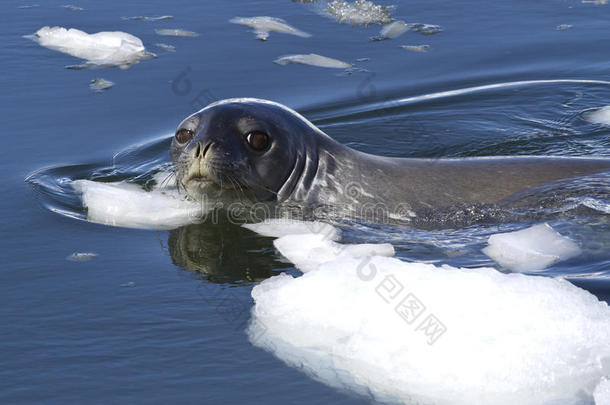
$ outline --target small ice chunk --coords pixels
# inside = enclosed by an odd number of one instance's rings
[[[170,52],[174,52],[175,50],[175,46],[163,43],[156,43],[155,46],[159,48]]]
[[[165,190],[160,187],[155,188],[151,191],[146,191],[136,184],[122,183],[103,183],[86,180],[76,180],[71,183],[73,188],[82,193],[83,206],[87,208],[87,220],[92,222],[115,226],[146,229],[170,229],[189,224],[200,222],[202,218],[210,209],[205,205],[187,200],[174,188]]]
[[[390,39],[395,38],[401,35],[409,29],[407,25],[404,21],[400,20],[383,26],[380,32],[380,36],[375,39]]]
[[[160,21],[164,20],[173,19],[174,17],[175,16],[168,15],[164,15],[162,16],[154,17],[142,16],[122,17],[123,20],[131,20],[150,21]]]
[[[610,405],[610,379],[603,377],[600,382],[595,389],[593,394],[595,405]]]
[[[569,24],[561,24],[556,27],[556,30],[565,30],[569,29],[573,27],[573,25]]]
[[[489,237],[487,247],[481,251],[504,267],[514,271],[534,271],[541,270],[553,264],[579,255],[582,251],[577,244],[556,232],[549,224],[543,223],[519,231],[496,234]]]
[[[163,36],[187,37],[195,37],[199,36],[199,34],[195,32],[182,29],[155,29],[156,34]]]
[[[302,234],[319,234],[323,235],[329,240],[336,241],[340,239],[341,233],[337,228],[329,224],[317,221],[303,221],[288,219],[269,219],[259,223],[245,224],[242,226],[261,235],[269,237],[282,237],[287,235]]]
[[[72,5],[63,5],[62,7],[68,10],[73,11],[84,11],[84,8]]]
[[[324,234],[318,233],[311,233],[309,234],[299,234],[282,236],[274,241],[274,246],[278,249],[281,254],[293,263],[304,273],[315,270],[324,263],[344,258],[364,258],[370,256],[393,256],[395,253],[393,246],[387,243],[379,244],[340,244],[332,240]]]
[[[431,35],[436,34],[442,32],[442,28],[438,25],[427,24],[417,23],[413,23],[411,24],[407,24],[409,29],[425,35]]]
[[[136,283],[132,281],[130,281],[126,283],[120,285],[120,287],[127,288],[132,288],[136,286]]]
[[[98,256],[98,254],[89,252],[76,252],[66,257],[66,259],[70,261],[81,262],[88,261]]]
[[[604,5],[608,3],[608,0],[582,0],[581,3],[586,4]]]
[[[106,90],[114,86],[115,83],[111,81],[106,80],[102,78],[96,78],[91,81],[89,86],[93,91],[100,92],[104,90]]]
[[[285,362],[329,385],[372,396],[382,401],[447,405],[492,404],[497,405],[590,403],[594,387],[602,376],[610,374],[610,310],[605,302],[565,280],[511,273],[507,275],[490,268],[466,269],[418,263],[407,263],[390,257],[373,257],[365,260],[346,257],[328,263],[297,278],[284,274],[266,280],[252,289],[252,296],[255,302],[248,334],[252,343],[271,352]]]
[[[293,35],[305,38],[310,37],[311,35],[287,24],[284,20],[277,18],[266,16],[259,16],[257,17],[236,17],[229,20],[231,23],[243,25],[253,28],[258,40],[259,39],[265,41],[268,37],[270,32],[275,32]]]
[[[420,52],[426,52],[429,50],[430,46],[428,45],[402,45],[401,48],[409,51]]]
[[[606,106],[593,111],[583,114],[584,119],[592,123],[606,125],[610,126],[610,106]]]
[[[330,68],[335,68],[344,69],[352,67],[352,64],[336,59],[331,58],[312,53],[310,54],[306,54],[286,55],[279,58],[273,62],[280,65],[295,64],[301,64],[321,67]]]
[[[326,12],[331,16],[341,23],[349,23],[353,25],[387,24],[393,22],[390,13],[391,8],[379,5],[367,0],[357,0],[352,3],[341,0],[333,0],[328,5]]]
[[[28,9],[40,7],[40,5],[38,4],[34,4],[30,5],[26,5],[18,6],[19,9]]]
[[[59,51],[87,61],[85,68],[89,65],[108,66],[118,66],[125,68],[142,60],[156,56],[147,52],[142,42],[139,38],[127,33],[118,31],[90,34],[74,28],[68,29],[61,27],[53,27],[45,26],[32,35],[27,37],[50,49]]]

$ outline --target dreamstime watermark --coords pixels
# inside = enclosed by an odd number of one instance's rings
[[[192,68],[188,65],[185,69],[178,73],[178,74],[171,82],[171,89],[174,95],[181,97],[186,97],[190,106],[192,111],[198,111],[213,102],[219,99],[207,88],[200,89],[199,91],[194,90],[194,86],[190,76],[192,72]]]
[[[310,221],[314,219],[334,219],[363,221],[368,223],[385,224],[401,222],[410,222],[416,215],[411,205],[406,202],[400,202],[389,204],[374,201],[375,197],[367,192],[359,182],[348,182],[338,194],[345,196],[344,202],[336,202],[332,204],[320,204],[314,207],[298,201],[268,202],[251,200],[237,197],[228,199],[219,195],[218,199],[214,197],[214,193],[202,193],[197,201],[198,209],[189,211],[189,215],[194,222],[202,222],[216,224],[226,221],[230,223],[239,225],[254,222],[263,222],[270,219],[293,221]]]

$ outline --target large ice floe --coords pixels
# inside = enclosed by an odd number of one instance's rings
[[[281,19],[267,16],[257,16],[255,17],[238,17],[232,18],[229,22],[236,24],[244,25],[252,28],[255,34],[257,39],[264,41],[268,39],[270,32],[275,32],[293,35],[305,38],[310,37],[311,35],[294,27],[291,26]]]
[[[45,26],[32,35],[26,37],[34,40],[44,47],[86,60],[85,64],[79,67],[100,66],[118,66],[124,69],[144,59],[153,58],[154,54],[147,52],[141,40],[137,37],[121,31],[103,32],[92,34],[73,28],[53,27]]]
[[[269,351],[288,364],[331,386],[372,397],[379,401],[415,404],[592,404],[595,389],[595,400],[607,396],[604,376],[610,375],[610,310],[607,304],[565,280],[519,274],[504,274],[492,268],[468,269],[407,262],[391,257],[390,245],[343,245],[337,242],[338,233],[322,226],[290,225],[269,221],[249,228],[269,236],[279,236],[274,246],[306,274],[299,277],[284,274],[270,278],[253,288],[254,307],[248,333],[253,344]]]
[[[105,183],[88,180],[76,180],[72,182],[72,187],[81,193],[82,203],[87,210],[87,221],[114,226],[147,229],[173,229],[181,226],[199,222],[208,211],[208,207],[203,204],[187,200],[184,194],[180,194],[175,187],[165,186],[165,180],[169,174],[160,172],[156,177],[158,179],[156,184],[149,192],[136,184],[123,182]]]

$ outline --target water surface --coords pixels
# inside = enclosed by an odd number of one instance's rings
[[[99,2],[83,0],[75,4],[85,10],[71,11],[55,0],[41,2],[39,8],[18,8],[29,3],[11,0],[3,3],[1,96],[4,142],[0,167],[5,175],[3,214],[2,284],[0,401],[4,403],[165,403],[172,401],[187,403],[368,403],[316,382],[249,343],[245,330],[252,302],[250,291],[258,281],[284,271],[299,273],[274,251],[271,240],[225,222],[166,231],[135,230],[94,224],[48,211],[50,207],[78,213],[78,201],[63,194],[51,204],[44,188],[33,189],[23,181],[31,173],[50,166],[44,185],[56,185],[61,178],[135,179],[167,163],[168,135],[183,118],[212,101],[230,97],[258,97],[278,101],[296,109],[337,140],[360,150],[387,156],[448,157],[513,155],[610,156],[610,127],[585,121],[585,113],[610,104],[609,62],[610,5],[595,5],[578,1],[444,2],[379,2],[395,6],[392,17],[412,23],[438,24],[444,31],[430,36],[410,31],[393,40],[371,41],[382,27],[341,24],[323,14],[323,6],[288,1],[230,2]],[[542,219],[534,216],[513,222],[473,223],[465,227],[419,230],[364,224],[346,224],[345,241],[387,241],[393,243],[401,258],[465,266],[494,265],[481,251],[488,234],[525,227]],[[116,29],[137,35],[157,57],[128,68],[65,70],[80,61],[21,38],[46,25],[74,27],[91,33]],[[584,246],[585,254],[547,269],[543,274],[567,276],[600,298],[610,300],[610,226],[607,212],[579,207],[564,213],[545,213],[542,218]],[[259,15],[278,17],[312,35],[309,39],[273,32],[266,42],[258,41],[247,27],[229,23],[230,18]],[[315,53],[349,62],[362,70],[347,74],[339,70],[297,65],[278,66],[272,62],[282,55]],[[601,178],[587,190],[608,205],[607,178]],[[199,33],[199,37],[160,37],[154,29],[182,29]],[[97,77],[116,83],[111,89],[96,94],[88,86]],[[92,252],[99,255],[85,262],[65,260],[73,252]],[[157,21],[124,20],[120,17],[174,15],[173,19]],[[428,52],[408,52],[401,45],[430,45]],[[114,155],[127,149],[135,153],[113,162]],[[174,53],[153,46],[160,42],[175,46]]]

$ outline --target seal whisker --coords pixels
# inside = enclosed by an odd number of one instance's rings
[[[159,187],[162,189],[166,189],[164,188],[168,187],[170,179],[173,177],[175,177],[177,181],[177,176],[174,170],[166,176],[164,180],[160,182]]]

